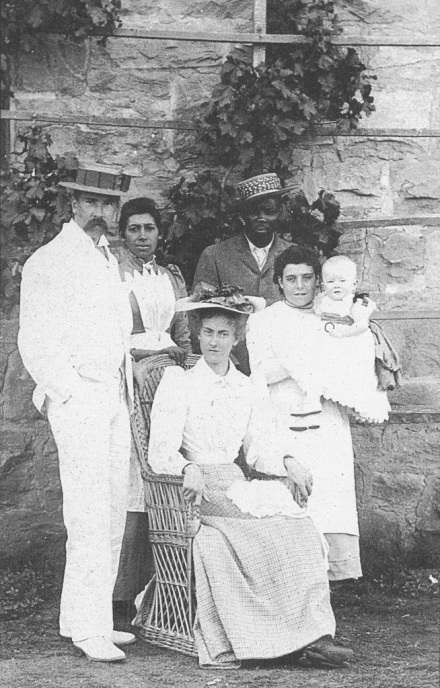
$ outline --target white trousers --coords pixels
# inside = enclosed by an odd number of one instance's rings
[[[108,382],[98,382],[82,377],[73,395],[66,403],[48,402],[48,417],[58,449],[61,481],[63,493],[63,518],[67,530],[66,561],[60,612],[60,633],[71,638],[75,642],[96,636],[110,636],[113,629],[112,594],[118,570],[119,558],[126,517],[130,447],[130,425],[125,393],[118,378]]]

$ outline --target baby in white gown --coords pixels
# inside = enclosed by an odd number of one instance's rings
[[[329,336],[327,349],[330,358],[327,378],[324,382],[324,397],[351,408],[360,419],[372,422],[381,422],[387,419],[390,408],[386,393],[378,389],[378,382],[375,371],[375,349],[373,336],[369,328],[369,317],[377,305],[371,300],[365,297],[354,298],[358,282],[356,264],[346,256],[340,255],[328,259],[322,266],[322,294],[315,299],[315,314],[321,317],[324,329]]]
[[[315,313],[321,316],[322,320],[326,321],[325,330],[333,337],[342,338],[360,335],[368,330],[370,316],[376,306],[373,301],[364,297],[354,298],[356,288],[358,284],[356,264],[348,256],[339,255],[328,259],[322,266],[322,293],[315,300]]]

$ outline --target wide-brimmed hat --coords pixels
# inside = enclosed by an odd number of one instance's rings
[[[241,206],[246,205],[257,199],[282,195],[294,189],[299,190],[298,185],[293,184],[283,187],[280,179],[276,173],[265,173],[248,179],[241,182],[237,185],[237,190],[238,198],[237,205]]]
[[[204,288],[200,288],[191,296],[177,300],[175,306],[175,311],[180,312],[196,310],[221,309],[227,311],[247,316],[265,308],[266,302],[264,298],[244,295],[241,288],[224,285],[220,289]]]
[[[117,169],[105,166],[81,166],[76,171],[76,176],[74,181],[64,181],[59,183],[59,186],[75,190],[95,193],[103,195],[120,197],[124,193],[128,191],[131,180],[131,175],[120,173]]]

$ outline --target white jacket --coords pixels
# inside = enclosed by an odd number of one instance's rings
[[[40,411],[47,396],[54,401],[65,401],[71,396],[80,379],[80,375],[102,382],[117,376],[125,358],[128,385],[132,382],[129,351],[132,317],[129,302],[120,280],[116,261],[112,255],[109,261],[96,249],[92,240],[72,219],[52,241],[38,250],[25,264],[22,276],[20,318],[18,345],[25,366],[37,384],[33,400]]]

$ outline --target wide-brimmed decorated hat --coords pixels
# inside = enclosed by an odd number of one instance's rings
[[[177,300],[175,306],[175,311],[179,312],[197,310],[220,309],[246,316],[261,310],[265,308],[266,302],[264,298],[244,295],[242,288],[226,285],[222,285],[222,287],[217,289],[197,285],[193,295]]]
[[[242,206],[261,198],[282,195],[294,189],[298,191],[299,187],[293,184],[282,188],[281,180],[276,173],[265,173],[248,179],[241,182],[237,185],[237,190],[238,198],[237,205]]]
[[[76,171],[76,176],[74,181],[64,181],[59,183],[59,186],[75,190],[100,194],[108,196],[115,196],[119,197],[130,189],[131,175],[120,173],[117,169],[106,166],[80,166]]]

